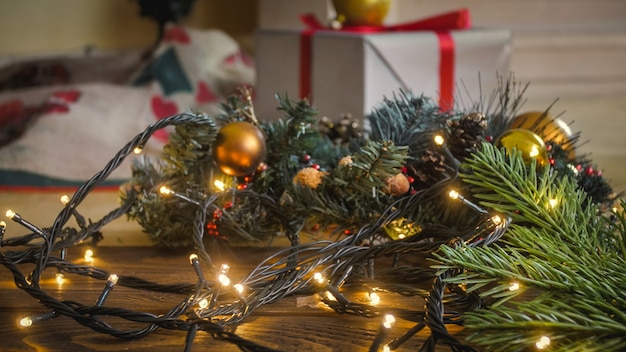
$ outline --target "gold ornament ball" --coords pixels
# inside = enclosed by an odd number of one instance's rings
[[[521,155],[526,165],[530,165],[533,159],[537,160],[537,164],[543,166],[547,164],[549,157],[544,141],[538,135],[531,131],[526,129],[511,129],[502,134],[496,144],[497,146],[505,148],[508,152],[512,152],[515,149],[519,154],[521,151]]]
[[[263,161],[266,155],[266,148],[265,137],[262,131],[256,126],[247,122],[240,121],[230,123],[221,128],[213,145],[213,157],[218,167],[226,174],[232,176],[244,176],[252,174]]]
[[[410,188],[410,183],[407,177],[403,173],[399,173],[394,176],[387,178],[385,181],[388,187],[383,190],[390,195],[397,196],[402,195],[408,192]]]
[[[572,158],[574,157],[574,146],[571,142],[573,135],[572,131],[566,122],[553,116],[547,112],[541,111],[530,111],[514,117],[511,123],[511,128],[521,128],[530,130],[538,135],[546,142],[552,141],[553,142],[560,145],[562,149],[568,152],[568,156]]]
[[[336,12],[338,20],[345,25],[356,26],[381,26],[389,10],[391,0],[333,0],[332,2]]]

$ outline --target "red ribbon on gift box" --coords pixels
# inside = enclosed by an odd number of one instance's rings
[[[373,33],[407,31],[434,31],[438,38],[440,55],[439,74],[439,105],[442,110],[447,110],[453,108],[454,86],[454,75],[455,43],[449,31],[454,30],[459,30],[471,28],[470,12],[466,9],[458,10],[407,23],[387,26],[346,26],[340,29],[332,29],[322,25],[314,15],[306,14],[301,16],[301,21],[308,27],[301,33],[300,44],[300,98],[311,97],[311,65],[312,35],[318,31],[335,31],[365,33]]]

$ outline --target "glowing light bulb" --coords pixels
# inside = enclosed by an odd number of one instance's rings
[[[435,144],[439,145],[439,146],[443,145],[445,141],[442,135],[436,135],[435,134],[434,139]]]
[[[225,183],[223,181],[219,180],[215,180],[214,183],[213,183],[217,190],[218,189],[220,191],[224,191],[225,187]]]
[[[391,352],[391,347],[390,349],[389,345],[385,344],[382,349],[383,351],[384,352]]]
[[[538,349],[545,349],[551,342],[550,338],[546,336],[542,336],[535,344]]]
[[[451,190],[449,193],[449,197],[453,199],[458,199],[459,195],[459,193],[455,190]]]
[[[224,274],[227,274],[229,272],[230,268],[231,267],[227,264],[222,264],[220,268],[220,272]]]
[[[23,318],[19,321],[19,325],[22,327],[29,327],[37,323],[58,317],[60,315],[54,311],[50,311],[50,312],[34,315],[28,316]]]
[[[6,222],[4,221],[0,221],[0,227],[5,228],[6,228]]]
[[[21,319],[19,323],[21,327],[29,327],[33,325],[33,322],[31,317],[25,317]]]
[[[338,288],[330,284],[324,276],[321,273],[317,272],[313,275],[313,279],[320,285],[322,285],[327,289],[326,295],[329,300],[334,300],[339,302],[345,305],[349,304],[349,301],[339,292]]]
[[[500,216],[496,215],[495,215],[491,217],[492,222],[496,225],[498,225],[502,223],[502,218]]]
[[[406,238],[406,235],[404,234],[399,234],[398,237],[398,239],[402,239]]]
[[[509,291],[515,291],[520,289],[520,284],[516,282],[512,282],[509,286],[509,288],[508,286]]]
[[[141,154],[143,150],[141,147],[135,147],[133,151],[135,155],[136,154]]]
[[[244,286],[241,284],[237,284],[233,285],[233,287],[239,294],[243,294],[244,290]]]
[[[317,281],[318,283],[323,284],[325,283],[325,279],[323,275],[321,273],[317,272],[316,272],[313,277],[313,279]]]
[[[108,279],[108,283],[109,281],[112,285],[116,285],[119,279],[118,275],[115,274],[111,274]]]
[[[69,196],[68,195],[64,195],[60,197],[60,200],[63,205],[66,205],[70,200]]]
[[[8,210],[7,210],[5,214],[7,218],[12,219],[15,217],[16,213],[10,209]]]
[[[189,260],[191,264],[195,263],[193,262],[199,259],[198,258],[197,254],[192,254],[189,256]]]
[[[558,200],[556,199],[550,199],[548,203],[549,203],[549,205],[553,208],[557,206],[558,202]]]
[[[203,299],[198,302],[198,304],[199,308],[204,309],[206,309],[209,305],[209,301],[207,299]]]
[[[230,278],[226,275],[224,274],[220,274],[218,277],[218,281],[220,282],[222,286],[229,286],[231,282]]]
[[[92,249],[86,249],[84,253],[84,260],[87,262],[93,262],[94,253]]]
[[[383,322],[382,324],[384,328],[390,329],[395,324],[396,320],[396,319],[393,315],[389,314],[385,314],[383,318]]]
[[[64,274],[62,273],[56,273],[56,281],[58,285],[62,285],[64,282]]]
[[[370,304],[375,306],[379,304],[380,302],[380,297],[376,292],[373,292],[369,293]]]
[[[165,186],[161,186],[159,189],[159,192],[164,195],[168,195],[172,193],[172,192],[169,188]]]

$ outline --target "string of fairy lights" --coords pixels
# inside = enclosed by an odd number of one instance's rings
[[[127,143],[104,168],[84,184],[70,197],[64,196],[61,200],[64,206],[51,227],[43,229],[31,223],[12,210],[6,211],[6,217],[30,231],[27,235],[4,239],[7,224],[0,221],[0,263],[12,273],[16,287],[22,290],[50,311],[25,317],[18,322],[24,328],[62,316],[66,316],[95,331],[121,338],[140,338],[154,332],[159,328],[186,331],[185,351],[191,350],[197,332],[202,331],[216,339],[232,343],[246,351],[272,351],[272,349],[243,338],[226,328],[243,322],[259,307],[270,304],[290,295],[319,293],[323,303],[338,313],[380,319],[379,330],[371,344],[369,351],[389,351],[397,349],[427,327],[430,333],[423,350],[433,350],[438,343],[448,345],[455,351],[475,351],[449,333],[446,325],[463,323],[462,313],[481,306],[481,299],[476,293],[466,293],[461,286],[449,287],[444,278],[456,274],[450,271],[440,272],[428,268],[399,265],[401,254],[432,253],[443,244],[455,246],[487,246],[500,238],[511,223],[511,218],[482,209],[455,190],[449,192],[450,201],[459,201],[478,213],[482,220],[475,230],[447,243],[436,240],[436,236],[425,231],[412,236],[364,247],[362,241],[370,238],[386,224],[398,218],[401,213],[397,203],[392,204],[374,223],[365,224],[352,235],[337,241],[316,241],[300,244],[295,239],[292,246],[281,249],[263,261],[237,283],[229,275],[230,265],[214,263],[203,244],[208,208],[217,198],[210,196],[193,199],[165,186],[157,190],[162,196],[179,198],[197,207],[193,237],[196,253],[189,255],[189,263],[197,277],[197,282],[165,285],[130,276],[119,276],[90,264],[102,228],[125,213],[132,201],[132,197],[98,221],[88,223],[77,208],[92,190],[109,176],[127,156],[140,150],[155,131],[170,125],[201,123],[207,116],[200,114],[184,113],[160,120]],[[47,268],[57,269],[56,280],[61,283],[66,275],[79,275],[105,281],[104,288],[95,303],[84,303],[59,300],[40,286],[41,277]],[[106,301],[117,285],[138,289],[181,294],[182,299],[164,314],[141,312],[127,308],[106,306]],[[382,307],[378,293],[382,291],[426,299],[424,310]],[[68,249],[90,240],[94,243],[85,253],[86,266],[65,260]],[[146,325],[141,328],[130,330],[119,329],[107,322],[105,317],[114,317]],[[389,332],[400,318],[416,325],[389,341]],[[351,299],[348,288],[366,288],[370,300],[366,303]],[[418,202],[428,194],[424,191],[410,195],[410,202]],[[544,335],[537,343],[537,349],[549,346],[550,338]],[[32,271],[26,273],[17,266],[29,263],[34,265]],[[446,151],[445,141],[438,135],[434,143]],[[255,196],[250,190],[227,190],[250,196]],[[65,225],[72,217],[77,221],[78,229]],[[447,187],[450,180],[443,180],[435,188]],[[452,169],[458,169],[458,161],[450,157]],[[520,288],[518,283],[512,282],[509,289],[513,291]],[[431,283],[430,291],[423,289],[425,283]],[[390,264],[385,258],[393,258]]]

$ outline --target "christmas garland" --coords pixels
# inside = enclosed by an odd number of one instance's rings
[[[0,252],[0,262],[11,272],[18,287],[50,309],[52,313],[23,320],[24,326],[64,314],[96,331],[124,338],[138,338],[149,334],[159,327],[187,331],[186,348],[190,347],[198,330],[251,351],[271,350],[223,329],[243,322],[254,309],[289,295],[328,291],[333,294],[321,300],[339,313],[384,318],[380,330],[390,329],[397,318],[416,323],[400,339],[385,341],[383,332],[372,342],[371,351],[383,346],[393,351],[426,326],[432,333],[422,348],[433,351],[437,344],[446,344],[456,351],[491,350],[523,351],[533,347],[558,351],[619,351],[626,348],[626,302],[623,296],[626,221],[622,206],[613,207],[616,196],[590,161],[575,155],[578,137],[548,111],[518,115],[524,89],[507,81],[488,104],[480,102],[466,111],[441,112],[429,99],[404,92],[382,102],[368,117],[370,129],[357,136],[342,123],[339,130],[325,119],[319,127],[315,110],[305,101],[294,102],[279,96],[283,119],[270,123],[257,121],[248,95],[230,98],[224,105],[224,114],[213,118],[201,113],[186,113],[159,120],[124,146],[104,168],[75,192],[50,228],[40,229],[12,211],[6,215],[33,233],[1,241],[2,248],[15,247],[19,250]],[[124,214],[140,223],[157,245],[196,249],[189,259],[198,276],[197,284],[161,285],[132,277],[118,277],[98,268],[79,266],[53,255],[88,239],[96,244],[106,223]],[[140,149],[155,131],[173,125],[176,129],[158,162],[144,160],[133,167],[133,178],[122,193],[121,206],[97,222],[87,224],[76,208],[130,154]],[[282,235],[292,244],[259,265],[236,285],[231,285],[227,267],[214,266],[210,252],[219,245],[268,241]],[[94,307],[59,300],[39,288],[40,275],[49,266],[63,272],[107,280],[105,291]],[[188,296],[162,316],[104,305],[106,297],[115,284]],[[423,311],[393,309],[351,301],[343,289],[359,287],[424,298],[428,303]],[[146,328],[131,331],[117,330],[102,319],[108,316],[146,323]],[[450,324],[462,324],[473,334],[461,342],[447,331]],[[35,269],[27,275],[18,269],[17,263],[32,262]],[[421,264],[403,260],[406,255],[432,259]],[[72,216],[77,220],[78,230],[65,225]],[[229,125],[243,127],[246,133],[229,132]],[[431,290],[422,289],[426,282],[432,282]],[[530,291],[536,292],[528,298],[519,294]],[[205,270],[216,280],[204,279]]]

